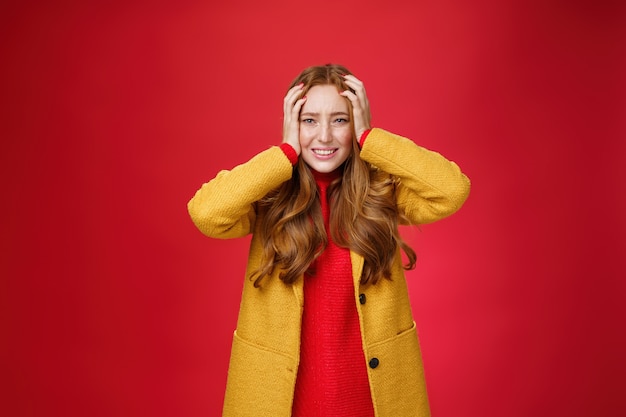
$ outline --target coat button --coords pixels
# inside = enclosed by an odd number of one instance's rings
[[[359,301],[361,305],[365,304],[366,302],[366,295],[363,293],[362,292],[359,296]]]
[[[379,359],[375,357],[371,359],[370,358],[369,364],[370,368],[374,369],[378,367],[379,363]]]

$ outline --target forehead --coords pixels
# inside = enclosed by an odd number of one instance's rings
[[[336,87],[332,85],[318,85],[309,89],[306,95],[307,98],[302,109],[303,112],[323,112],[327,111],[332,112],[344,112],[348,113],[347,99],[340,95]]]

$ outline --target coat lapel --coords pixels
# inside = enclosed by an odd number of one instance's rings
[[[360,255],[350,250],[350,255],[352,266],[352,272],[354,285],[355,289],[359,289],[364,262],[364,258]]]
[[[292,288],[294,295],[295,296],[299,307],[300,307],[300,311],[302,311],[304,304],[303,286],[304,282],[304,276],[302,276],[292,284]]]

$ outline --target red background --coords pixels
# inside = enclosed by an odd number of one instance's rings
[[[272,3],[236,0],[214,5],[209,2],[127,2],[102,6],[94,2],[4,2],[0,5],[2,238],[0,273],[0,406],[5,416],[215,416],[220,414],[232,333],[236,320],[248,240],[216,241],[203,237],[189,221],[185,205],[201,183],[281,140],[282,97],[291,79],[307,65],[334,62],[345,64],[365,82],[371,100],[374,124],[410,138],[457,161],[473,181],[472,195],[456,216],[406,234],[419,252],[418,268],[408,276],[416,321],[419,328],[434,416],[614,416],[626,414],[625,266],[626,64],[626,13],[621,1],[367,1],[361,0]]]

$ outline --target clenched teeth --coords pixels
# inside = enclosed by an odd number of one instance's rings
[[[335,152],[337,150],[335,149],[323,149],[325,150],[320,149],[316,149],[312,151],[319,155],[329,155]]]

